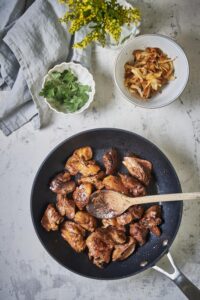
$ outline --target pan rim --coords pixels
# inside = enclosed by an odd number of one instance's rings
[[[113,277],[106,278],[102,276],[90,276],[74,270],[64,264],[57,258],[52,255],[46,246],[43,242],[37,230],[35,221],[33,215],[33,194],[36,181],[39,174],[42,168],[51,155],[59,148],[64,144],[70,140],[80,135],[103,130],[104,131],[110,131],[110,130],[124,133],[134,135],[138,137],[144,141],[149,143],[154,148],[165,157],[165,159],[170,166],[173,171],[176,178],[178,184],[177,187],[180,193],[182,190],[181,185],[177,174],[175,169],[166,155],[153,143],[147,139],[140,135],[134,132],[128,130],[117,128],[104,127],[100,128],[97,128],[81,131],[69,137],[61,142],[51,150],[42,162],[39,167],[35,175],[32,185],[30,197],[30,206],[31,218],[35,232],[39,240],[43,247],[46,251],[55,261],[68,270],[76,274],[90,279],[101,280],[113,280],[124,279],[138,274],[146,270],[151,268],[168,252],[176,237],[181,223],[183,210],[183,201],[179,201],[180,207],[179,215],[178,217],[176,230],[174,231],[174,235],[171,239],[166,248],[158,257],[139,270],[134,272],[134,274],[128,273],[130,274],[117,276],[113,275]]]

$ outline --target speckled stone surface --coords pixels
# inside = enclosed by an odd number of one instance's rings
[[[175,39],[184,49],[188,57],[190,66],[190,76],[188,85],[181,97],[172,104],[164,108],[155,110],[147,110],[135,107],[123,99],[115,86],[113,78],[113,70],[115,58],[118,52],[99,48],[93,55],[93,64],[96,83],[96,96],[94,102],[88,111],[80,115],[67,117],[54,114],[51,125],[39,131],[34,131],[30,123],[7,138],[0,133],[0,192],[1,196],[0,217],[0,300],[58,300],[62,299],[73,300],[98,300],[102,299],[109,300],[139,300],[143,299],[154,300],[179,300],[186,299],[170,280],[153,270],[149,270],[136,276],[121,280],[113,281],[99,281],[87,279],[74,274],[60,266],[49,256],[40,243],[34,231],[30,214],[30,193],[33,180],[38,167],[51,149],[64,139],[82,130],[99,127],[113,127],[126,129],[140,134],[155,143],[168,157],[176,169],[182,185],[183,190],[188,192],[200,190],[200,102],[199,98],[200,88],[200,74],[199,70],[200,52],[200,23],[199,19],[200,5],[199,0],[174,0],[163,1],[157,0],[147,1],[137,0],[136,4],[140,7],[144,16],[142,29],[142,33],[162,33]],[[172,246],[171,251],[177,264],[184,273],[200,288],[200,201],[184,204],[184,213],[182,223],[176,239]]]

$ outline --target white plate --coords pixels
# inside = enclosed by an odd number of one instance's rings
[[[92,102],[94,98],[95,90],[95,83],[92,75],[88,70],[88,69],[77,63],[71,62],[65,63],[67,62],[64,62],[60,64],[55,66],[51,69],[48,72],[43,81],[42,88],[43,88],[45,83],[49,78],[49,74],[55,71],[59,72],[63,72],[65,70],[69,70],[69,69],[77,76],[78,80],[81,84],[88,85],[91,89],[92,90],[88,93],[89,97],[85,105],[78,110],[74,112],[69,112],[65,110],[64,105],[63,107],[58,105],[53,104],[53,103],[48,101],[48,99],[44,98],[49,107],[53,110],[58,113],[69,114],[77,114],[81,113],[89,107],[89,106]]]
[[[187,83],[189,75],[189,67],[187,58],[181,47],[171,39],[165,36],[154,34],[147,34],[145,35],[141,35],[131,40],[121,51],[117,57],[115,64],[115,80],[116,84],[124,96],[128,100],[132,103],[145,108],[157,108],[165,106],[171,103],[179,97],[183,91]],[[161,92],[156,94],[150,99],[146,101],[145,100],[141,100],[133,96],[124,85],[124,66],[126,62],[133,60],[132,52],[137,49],[144,49],[147,47],[158,47],[172,59],[174,59],[174,71],[175,79],[171,81],[163,88]]]

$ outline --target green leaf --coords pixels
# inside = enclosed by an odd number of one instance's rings
[[[55,71],[51,73],[51,77],[54,79],[59,79],[61,77],[61,73]]]
[[[44,96],[45,98],[56,106],[63,106],[65,111],[73,112],[80,109],[87,101],[90,98],[88,93],[92,90],[88,85],[84,85],[79,82],[77,76],[73,74],[72,70],[66,70],[62,72],[52,72],[48,79],[45,83],[44,87],[39,94],[40,96]]]

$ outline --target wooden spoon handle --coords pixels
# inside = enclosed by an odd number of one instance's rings
[[[169,194],[165,194],[146,196],[143,197],[129,198],[131,205],[140,204],[150,203],[159,202],[179,201],[185,200],[187,201],[192,200],[196,200],[200,199],[200,192],[194,192],[190,193],[183,193]]]

